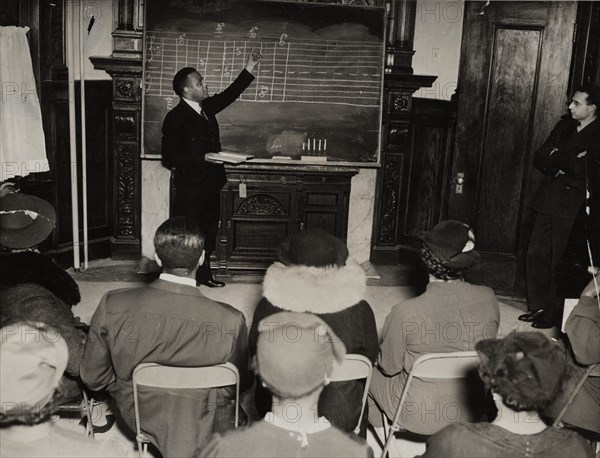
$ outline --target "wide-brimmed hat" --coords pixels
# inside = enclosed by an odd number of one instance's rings
[[[321,229],[307,229],[291,235],[283,241],[276,251],[281,262],[288,265],[302,265],[318,267],[335,266],[341,266],[345,265],[349,254],[347,247],[342,241],[333,235]]]
[[[479,354],[481,362],[479,372],[482,379],[487,386],[500,395],[511,405],[522,408],[539,409],[544,408],[547,404],[555,399],[562,386],[567,374],[567,364],[563,351],[543,334],[538,332],[518,332],[514,331],[503,339],[485,339],[476,343],[476,350]]]
[[[19,322],[0,328],[0,412],[4,421],[19,418],[25,415],[41,411],[51,400],[66,367],[68,359],[68,349],[65,341],[56,330],[39,323]]]
[[[324,384],[333,367],[334,360],[341,363],[346,353],[344,344],[320,317],[307,313],[279,312],[263,319],[258,326],[259,333],[256,362],[261,379],[274,394],[282,398],[299,398],[313,391]]]
[[[46,201],[37,197],[20,193],[11,193],[0,198],[0,246],[4,249],[23,249],[32,247],[44,241],[51,233],[55,225],[56,213],[53,207]]]
[[[479,261],[480,257],[478,252],[474,250],[475,244],[474,236],[472,229],[466,224],[458,221],[450,220],[439,222],[431,231],[422,231],[419,235],[427,247],[436,258],[445,266],[454,269],[464,269],[473,265]]]

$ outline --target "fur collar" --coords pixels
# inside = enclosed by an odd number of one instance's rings
[[[355,262],[342,267],[333,267],[323,268],[304,266],[288,266],[276,261],[266,272],[263,284],[263,296],[274,306],[293,312],[306,312],[322,314],[338,312],[350,307],[365,299],[366,287],[366,276],[361,266]]]

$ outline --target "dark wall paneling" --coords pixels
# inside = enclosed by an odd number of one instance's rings
[[[446,194],[451,156],[451,148],[455,117],[456,104],[450,101],[414,98],[413,103],[413,139],[411,151],[406,218],[398,238],[415,237],[420,231],[427,230],[444,218]]]
[[[77,174],[79,189],[80,242],[83,242],[83,203],[82,196],[84,183],[81,166],[80,93],[79,81],[75,83],[77,128],[77,155],[79,165],[76,169],[70,158],[68,97],[65,83],[46,82],[44,86],[46,95],[44,103],[44,120],[50,171],[47,175],[55,183],[52,195],[46,197],[56,207],[58,218],[52,247],[49,251],[63,264],[72,264],[71,248],[72,244],[71,179],[73,171],[77,170]],[[86,81],[86,142],[87,174],[86,183],[88,196],[88,238],[90,243],[89,254],[91,259],[110,256],[109,238],[111,234],[113,205],[112,192],[112,139],[110,119],[111,115],[110,99],[112,91],[111,81]]]
[[[508,254],[515,254],[517,232],[514,225],[519,223],[522,185],[526,168],[529,144],[531,136],[534,103],[540,48],[541,30],[527,30],[500,27],[496,31],[494,43],[487,111],[485,115],[485,128],[481,153],[478,194],[478,201],[483,203],[479,208],[476,218],[478,248],[482,250]],[[517,68],[510,64],[516,61],[521,63]],[[501,219],[512,224],[497,224]]]
[[[576,35],[571,68],[571,76],[569,84],[569,93],[572,93],[576,87],[584,83],[591,83],[600,84],[600,26],[600,1],[580,1],[578,3]]]

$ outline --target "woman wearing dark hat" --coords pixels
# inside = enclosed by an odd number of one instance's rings
[[[71,307],[80,301],[79,287],[69,274],[50,258],[40,253],[35,249],[52,233],[56,219],[55,209],[46,201],[37,197],[15,192],[11,192],[0,198],[0,303],[2,304],[0,314],[0,326],[19,320],[28,320],[44,323],[59,330],[69,345],[69,361],[62,381],[64,385],[60,391],[66,401],[81,395],[81,389],[79,385],[79,367],[84,345],[85,333],[78,327],[82,326],[74,317]]]
[[[425,293],[393,307],[384,324],[378,366],[374,369],[369,391],[371,407],[369,421],[376,427],[382,427],[381,416],[375,405],[389,417],[393,418],[403,388],[413,363],[418,357],[429,353],[450,352],[473,350],[476,342],[484,338],[496,337],[500,318],[498,303],[493,291],[489,287],[473,285],[463,280],[465,273],[479,260],[473,232],[469,226],[457,221],[442,221],[431,230],[420,235],[423,241],[421,256],[429,272],[429,281]],[[423,379],[414,378],[407,400],[414,408],[400,418],[402,428],[420,434],[432,435],[451,422],[477,418],[479,414],[473,407],[482,401],[473,399],[471,387],[462,381],[450,380],[433,384]],[[453,403],[459,406],[457,416],[444,413],[443,407]]]
[[[361,354],[374,362],[378,352],[378,342],[375,318],[370,306],[365,300],[366,288],[366,276],[361,266],[348,261],[348,250],[341,240],[320,229],[309,229],[294,234],[287,238],[278,249],[279,262],[274,263],[266,272],[263,285],[263,297],[257,306],[249,333],[249,346],[251,356],[255,355],[258,335],[258,322],[275,313],[284,311],[313,313],[325,321],[346,346],[347,352]],[[351,433],[356,428],[360,414],[364,381],[336,382],[324,388],[319,404],[319,414],[341,429]],[[256,393],[257,410],[262,417],[271,408],[271,394],[259,384]],[[366,414],[360,432],[366,436]]]
[[[427,441],[427,450],[423,457],[524,457],[575,457],[594,457],[590,445],[574,431],[549,427],[542,420],[539,414],[563,389],[568,374],[567,365],[562,350],[540,333],[535,332],[513,333],[502,339],[489,339],[478,342],[476,346],[481,361],[479,371],[480,376],[486,386],[492,393],[498,412],[495,420],[491,423],[457,424],[447,427]]]

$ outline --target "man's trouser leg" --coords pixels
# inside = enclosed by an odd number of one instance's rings
[[[556,275],[556,267],[566,249],[574,219],[557,217],[542,213],[537,213],[527,253],[526,270],[528,305],[529,310],[536,310],[542,308],[546,311],[549,319],[557,320],[561,312],[563,299],[557,296]]]
[[[533,311],[545,308],[548,297],[548,288],[551,275],[552,241],[552,216],[539,212],[536,216],[528,247],[526,261],[526,278],[527,288],[528,310]]]

